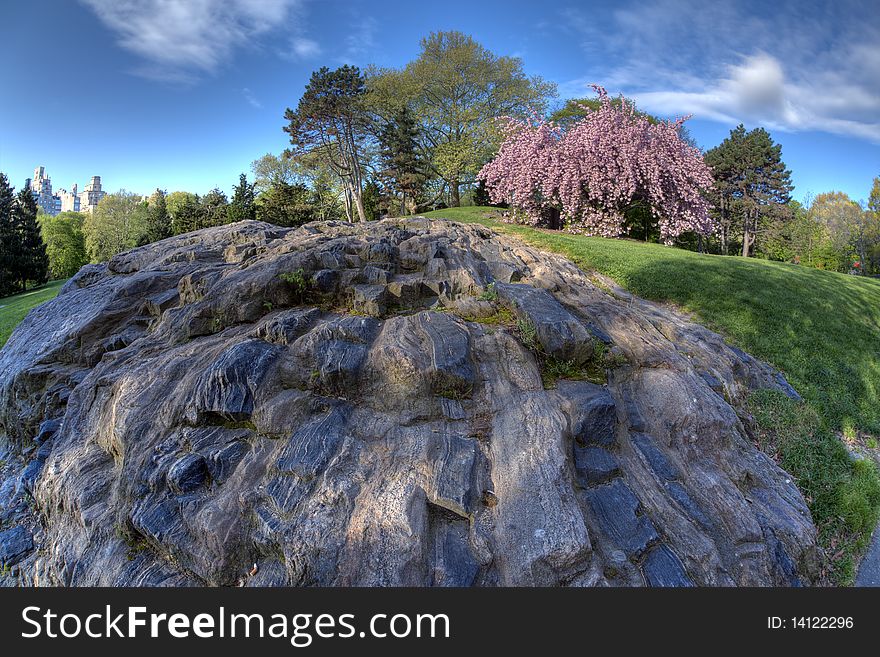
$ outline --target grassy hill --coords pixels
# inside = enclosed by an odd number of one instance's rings
[[[769,261],[697,254],[689,251],[633,241],[585,237],[504,224],[492,219],[493,209],[468,207],[436,211],[426,215],[482,224],[516,236],[540,248],[561,253],[586,270],[599,271],[640,297],[672,303],[693,314],[696,320],[724,335],[730,342],[781,370],[807,403],[799,405],[772,393],[758,393],[749,401],[750,409],[758,421],[761,445],[795,476],[807,500],[833,563],[830,580],[844,584],[852,578],[856,555],[866,547],[880,510],[880,480],[870,461],[852,463],[838,435],[868,452],[877,452],[877,436],[880,432],[880,281]]]
[[[50,281],[45,285],[14,296],[0,298],[0,348],[4,345],[10,336],[13,330],[24,318],[31,309],[55,297],[65,282],[65,280]]]

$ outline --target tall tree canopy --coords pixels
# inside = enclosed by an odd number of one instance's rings
[[[420,155],[418,143],[419,129],[412,111],[404,105],[382,128],[379,135],[380,151],[380,166],[379,177],[390,193],[400,197],[400,214],[410,214],[416,210],[417,201],[426,181],[426,164]]]
[[[731,238],[738,233],[741,238],[742,256],[749,256],[760,233],[771,223],[780,221],[788,211],[787,205],[792,189],[790,174],[781,158],[781,144],[775,144],[767,131],[760,127],[747,133],[741,123],[722,143],[705,154],[705,161],[712,169],[715,182],[712,195],[718,227],[722,253],[727,254]]]
[[[511,119],[507,121],[504,140],[496,158],[482,169],[479,175],[485,182],[493,202],[506,201],[523,210],[535,224],[544,219],[548,210],[559,212],[571,231],[617,238],[623,233],[627,214],[637,208],[645,208],[656,221],[661,238],[667,242],[686,231],[707,234],[712,228],[704,193],[712,184],[711,173],[698,151],[681,140],[677,129],[683,120],[653,124],[646,117],[638,115],[626,100],[614,105],[602,87],[595,87],[600,97],[599,109],[588,112],[564,131],[537,115],[526,121]]]
[[[349,219],[353,219],[355,211],[360,221],[366,220],[362,194],[364,178],[362,156],[362,148],[370,127],[370,117],[363,101],[366,93],[365,78],[357,67],[345,65],[333,71],[325,67],[313,73],[295,111],[288,108],[285,113],[285,118],[289,123],[284,129],[290,136],[291,148],[290,153],[295,157],[310,153],[317,154],[329,165],[342,182],[345,190],[346,209]]]
[[[502,116],[525,116],[532,110],[543,111],[549,99],[556,95],[555,85],[540,78],[526,76],[520,58],[496,55],[465,34],[452,31],[432,33],[421,41],[421,53],[402,70],[377,70],[370,75],[371,105],[387,119],[405,106],[412,110],[420,127],[422,151],[431,165],[431,173],[441,178],[449,190],[451,206],[459,206],[461,186],[475,183],[479,168],[492,157],[502,137],[493,119]]]

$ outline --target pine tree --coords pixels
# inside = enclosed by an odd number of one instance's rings
[[[37,204],[29,188],[24,188],[17,194],[13,215],[13,224],[19,240],[19,251],[14,272],[23,289],[27,289],[27,282],[31,281],[38,285],[44,284],[48,279],[48,273],[49,261],[46,249],[37,220]]]
[[[252,220],[256,218],[255,195],[255,183],[252,184],[247,182],[246,174],[240,174],[239,184],[235,186],[233,196],[227,208],[227,215],[229,223],[245,220]]]
[[[18,235],[15,230],[13,215],[15,200],[14,190],[9,184],[5,174],[0,173],[0,296],[5,296],[14,292],[17,284],[17,277],[14,272],[16,264],[17,255],[20,250]]]
[[[227,213],[228,201],[225,193],[218,188],[214,188],[201,198],[201,204],[203,227],[210,227],[219,226],[227,223]]]
[[[175,235],[181,234],[201,229],[206,226],[202,204],[197,194],[191,197],[187,197],[183,201],[177,208],[173,226]]]
[[[716,210],[722,244],[722,253],[727,253],[730,238],[733,233],[740,233],[742,240],[742,255],[746,257],[752,253],[758,235],[766,230],[767,226],[779,221],[787,214],[792,188],[790,174],[781,158],[781,145],[775,144],[767,131],[760,127],[747,133],[741,123],[720,145],[707,152],[704,159],[707,164],[712,167],[715,183],[712,200]]]
[[[382,130],[379,136],[382,170],[379,175],[385,186],[401,197],[401,214],[408,214],[416,209],[416,200],[421,192],[427,178],[424,165],[418,153],[418,144],[419,128],[411,111],[404,106]]]
[[[171,218],[167,208],[166,197],[165,191],[157,190],[151,198],[146,219],[145,242],[150,243],[162,240],[172,235],[172,231]]]

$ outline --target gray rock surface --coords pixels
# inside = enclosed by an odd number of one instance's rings
[[[649,585],[789,585],[814,581],[819,563],[815,529],[803,499],[786,473],[751,444],[737,407],[752,388],[788,386],[778,373],[669,309],[635,299],[606,284],[599,286],[571,263],[476,226],[417,218],[356,225],[331,221],[287,229],[246,221],[171,238],[84,268],[55,299],[31,311],[0,353],[0,553],[5,585]],[[546,390],[541,375],[543,358],[591,364],[597,342],[620,357],[599,382],[563,380]],[[525,346],[510,314],[533,325],[540,354]]]

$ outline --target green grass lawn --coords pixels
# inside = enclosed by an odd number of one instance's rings
[[[519,238],[539,248],[564,254],[583,269],[601,272],[641,298],[671,302],[693,314],[699,322],[723,334],[733,344],[779,368],[807,402],[800,406],[771,394],[755,395],[749,404],[762,429],[762,443],[798,481],[811,507],[825,547],[836,557],[831,578],[840,584],[852,579],[855,556],[865,547],[880,511],[880,481],[873,466],[852,464],[834,432],[842,432],[848,439],[873,441],[862,434],[880,435],[880,281],[776,262],[700,254],[654,244],[570,235],[501,223],[488,217],[489,208],[466,207],[430,212],[425,215],[467,222],[478,222]]]
[[[17,295],[0,298],[0,348],[4,345],[9,338],[13,330],[24,318],[30,310],[38,305],[55,297],[65,282],[65,280],[56,280],[39,287]]]

